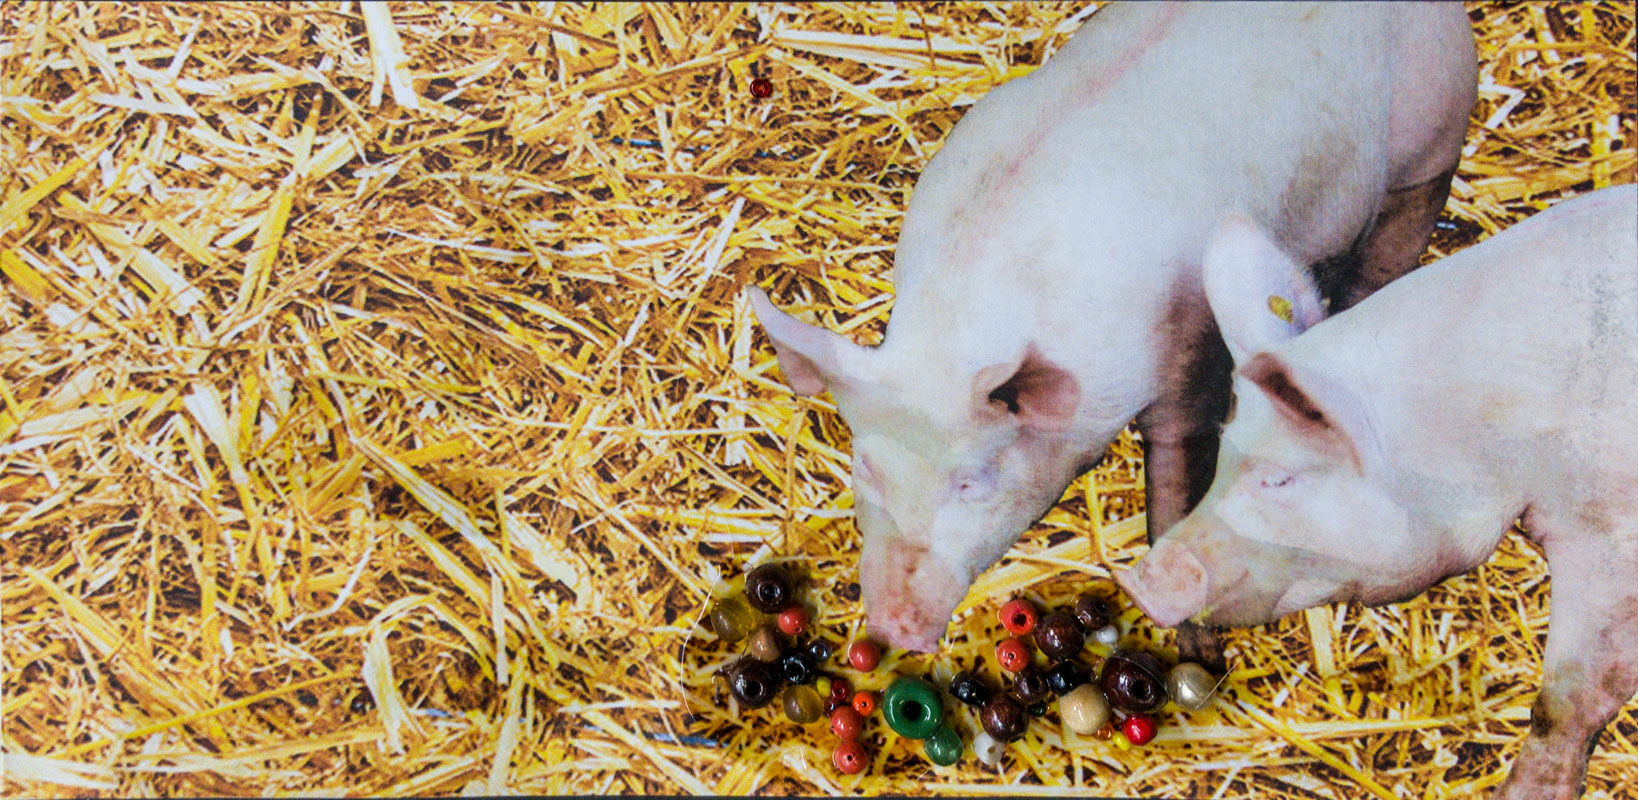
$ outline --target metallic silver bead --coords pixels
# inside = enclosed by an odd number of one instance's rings
[[[1168,677],[1168,692],[1173,701],[1183,708],[1190,710],[1200,710],[1209,705],[1218,681],[1206,670],[1198,664],[1183,662],[1172,668]]]

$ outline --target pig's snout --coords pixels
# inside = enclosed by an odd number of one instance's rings
[[[1188,547],[1175,541],[1162,540],[1131,569],[1114,575],[1117,583],[1142,611],[1157,624],[1166,627],[1175,626],[1202,610],[1206,604],[1208,579],[1204,564]]]
[[[868,627],[872,635],[885,641],[888,645],[918,652],[935,652],[955,609],[964,598],[970,583],[928,549],[911,545],[901,539],[895,539],[874,550],[862,569],[862,583]]]

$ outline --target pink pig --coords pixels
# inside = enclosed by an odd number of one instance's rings
[[[1399,279],[1347,311],[1320,323],[1319,298],[1303,269],[1245,217],[1224,224],[1205,254],[1206,295],[1235,361],[1236,414],[1224,431],[1214,482],[1200,505],[1118,581],[1154,622],[1252,625],[1331,601],[1392,604],[1482,563],[1518,517],[1545,553],[1552,573],[1553,595],[1542,688],[1532,710],[1531,733],[1497,797],[1536,800],[1578,797],[1594,738],[1638,688],[1638,192],[1630,184],[1569,200],[1477,245]],[[1290,309],[1289,323],[1270,308]]]
[[[932,651],[975,577],[997,560],[1135,416],[1145,439],[1150,531],[1166,531],[1209,486],[1220,421],[1227,408],[1231,362],[1207,310],[1199,279],[1202,249],[1224,209],[1243,208],[1318,276],[1334,309],[1347,306],[1415,266],[1446,198],[1477,90],[1473,37],[1463,7],[1453,3],[1136,3],[1105,6],[1042,68],[991,91],[965,115],[915,186],[895,255],[896,300],[883,344],[867,348],[779,311],[759,288],[748,293],[790,386],[801,395],[829,391],[852,430],[855,509],[862,536],[861,581],[870,630],[894,645]],[[1202,636],[1193,651],[1209,661],[1214,642]]]

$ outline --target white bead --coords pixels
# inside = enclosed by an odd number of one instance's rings
[[[1004,750],[1004,744],[991,737],[986,731],[979,730],[975,735],[972,741],[974,753],[983,764],[990,766],[995,766],[999,764]]]
[[[1096,631],[1094,635],[1096,640],[1101,644],[1110,647],[1114,647],[1118,642],[1120,637],[1120,633],[1118,629],[1113,623]]]

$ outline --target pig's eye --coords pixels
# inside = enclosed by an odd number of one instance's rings
[[[994,477],[986,471],[978,471],[957,477],[955,484],[956,494],[959,500],[965,502],[976,502],[984,500],[993,493],[995,484]]]
[[[1293,476],[1288,473],[1278,473],[1263,476],[1260,481],[1262,488],[1276,488],[1283,487],[1291,483]]]

